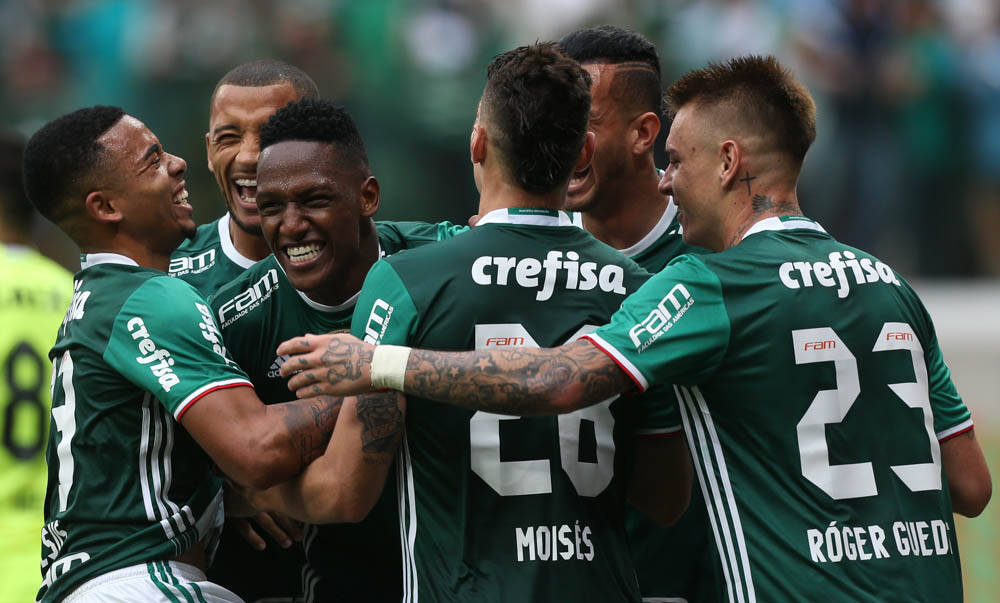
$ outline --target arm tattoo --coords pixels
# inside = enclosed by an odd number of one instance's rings
[[[505,350],[462,352],[438,352],[414,349],[411,353],[406,374],[406,392],[426,398],[452,403],[469,409],[514,415],[550,415],[594,404],[630,389],[632,383],[627,375],[606,355],[588,341],[579,341],[557,348],[513,348]]]
[[[282,413],[282,419],[299,458],[299,471],[324,453],[333,430],[343,402],[343,398],[330,396],[319,396],[286,403],[272,407]]]
[[[357,399],[357,416],[362,426],[361,438],[363,457],[366,462],[379,463],[387,463],[391,462],[402,433],[404,422],[404,416],[399,406],[399,399],[401,395],[396,392],[378,392],[359,395]]]

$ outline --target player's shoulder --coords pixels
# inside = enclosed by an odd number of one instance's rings
[[[415,221],[376,221],[376,228],[383,251],[388,255],[404,250],[410,249],[449,239],[468,230],[468,226],[456,225],[450,222],[439,222],[435,223]]]

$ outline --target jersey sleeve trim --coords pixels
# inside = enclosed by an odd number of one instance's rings
[[[683,428],[682,425],[676,425],[663,428],[647,429],[637,429],[635,433],[638,436],[645,438],[652,438],[667,437],[679,434],[683,432]]]
[[[614,347],[601,337],[594,333],[583,335],[583,338],[588,340],[600,350],[610,357],[632,380],[636,384],[640,391],[645,391],[649,385],[648,381],[638,368]]]
[[[939,442],[943,442],[969,431],[974,427],[972,419],[970,418],[950,428],[944,430],[936,434]]]
[[[174,414],[175,419],[179,422],[184,413],[197,401],[206,395],[214,391],[235,387],[247,386],[253,389],[253,384],[249,381],[245,379],[230,379],[211,383],[199,388],[182,401],[178,406]]]

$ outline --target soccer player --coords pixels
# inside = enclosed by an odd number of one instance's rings
[[[0,578],[5,596],[18,601],[32,600],[37,590],[38,538],[42,525],[42,510],[47,476],[44,454],[47,420],[51,403],[49,389],[51,366],[45,358],[72,294],[72,274],[30,246],[30,232],[35,214],[23,193],[21,171],[24,140],[16,134],[6,133],[0,135],[0,290],[0,404],[3,410],[0,420],[0,533]]]
[[[257,183],[256,171],[260,146],[260,128],[275,111],[289,103],[304,98],[319,99],[319,92],[315,83],[307,74],[292,65],[277,60],[257,60],[236,66],[219,80],[210,100],[209,129],[205,136],[208,169],[213,173],[227,207],[227,213],[217,220],[199,227],[195,237],[182,243],[172,256],[169,273],[186,280],[207,297],[271,252],[262,235],[255,199]]]
[[[611,395],[599,405],[559,418],[522,418],[457,409],[418,397],[407,400],[405,435],[397,468],[404,569],[404,600],[453,601],[633,601],[640,598],[622,521],[626,498],[668,523],[686,506],[691,471],[683,438],[645,438],[680,429],[675,415],[653,395],[629,402]],[[503,53],[490,65],[470,144],[481,218],[473,230],[446,241],[395,255],[375,264],[364,282],[351,330],[373,342],[418,344],[439,349],[517,349],[574,340],[605,320],[649,275],[630,260],[571,224],[561,213],[571,173],[590,160],[594,138],[586,132],[590,103],[588,75],[552,44],[538,44]],[[327,492],[350,490],[350,479],[320,465],[296,482],[301,489],[323,490],[308,483],[328,480]],[[339,520],[345,512],[334,503],[320,511],[326,520]],[[303,511],[277,505],[295,515]],[[322,459],[337,461],[329,452]]]
[[[659,60],[655,46],[641,34],[610,25],[603,25],[566,34],[558,44],[590,74],[592,100],[589,130],[595,133],[595,151],[591,164],[571,179],[566,204],[573,220],[597,238],[619,250],[648,271],[655,274],[680,254],[705,251],[683,243],[676,203],[658,191],[659,174],[653,159],[653,149],[664,111]],[[721,566],[711,542],[711,531],[700,491],[693,490],[688,508],[675,525],[663,528],[635,509],[627,508],[626,527],[642,594],[645,599],[683,599],[692,603],[721,601]]]
[[[991,480],[967,410],[952,383],[927,312],[908,284],[889,266],[866,253],[839,243],[800,212],[796,191],[798,172],[815,134],[815,106],[807,90],[771,57],[745,56],[688,73],[670,87],[668,98],[674,117],[666,145],[671,160],[660,186],[679,206],[685,241],[720,253],[682,256],[656,275],[626,301],[610,322],[582,340],[557,348],[446,353],[377,347],[342,336],[301,337],[278,350],[308,352],[284,364],[291,371],[323,365],[323,384],[315,370],[304,370],[289,385],[312,390],[364,390],[376,384],[482,411],[524,414],[574,410],[630,389],[644,389],[663,382],[680,384],[681,409],[731,600],[748,601],[962,600],[961,575],[952,512],[975,517],[991,496]]]
[[[373,222],[380,200],[379,183],[370,170],[363,141],[349,113],[329,101],[300,100],[277,111],[261,129],[261,154],[258,170],[257,205],[263,236],[274,253],[247,270],[212,296],[210,302],[232,357],[247,373],[259,395],[273,402],[295,399],[278,370],[285,359],[273,353],[281,342],[301,333],[347,330],[366,274],[379,257],[455,235],[468,227],[410,222]],[[395,500],[389,491],[365,520],[357,525],[307,526],[304,542],[309,565],[304,571],[302,592],[307,601],[354,600],[388,601],[401,598],[402,588]],[[373,489],[376,494],[382,489],[379,482]]]
[[[54,364],[52,419],[46,455],[49,471],[42,542],[42,600],[105,601],[238,600],[231,592],[205,580],[204,569],[222,518],[222,490],[211,461],[235,482],[262,487],[289,479],[324,449],[342,400],[323,398],[266,406],[255,396],[245,375],[228,356],[209,306],[190,284],[166,275],[172,251],[196,230],[184,183],[185,161],[164,151],[154,134],[138,120],[115,107],[98,106],[72,112],[45,125],[27,143],[24,161],[25,190],[32,203],[76,242],[83,253],[71,301],[50,354]]]
[[[194,238],[184,241],[172,256],[168,273],[190,283],[206,298],[271,253],[262,235],[255,199],[257,162],[260,148],[260,128],[274,112],[289,103],[304,98],[319,99],[318,89],[312,78],[296,67],[277,60],[255,60],[237,66],[224,75],[215,86],[210,102],[209,129],[205,136],[208,169],[213,173],[228,211],[217,220],[200,226]],[[300,594],[301,570],[304,561],[301,549],[292,543],[303,536],[298,526],[279,516],[260,514],[252,519],[230,517],[209,575],[212,580],[225,586],[251,602],[264,598],[296,596]],[[268,547],[263,533],[268,533],[277,545]]]

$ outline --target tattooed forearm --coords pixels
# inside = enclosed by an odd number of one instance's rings
[[[316,397],[299,400],[269,407],[280,413],[288,440],[294,448],[298,461],[297,472],[324,453],[343,403],[343,398],[328,396],[318,396]]]
[[[381,463],[390,463],[395,453],[402,433],[404,422],[404,415],[400,407],[402,395],[397,392],[379,392],[359,395],[357,399],[357,416],[362,426],[361,437],[363,457],[366,462]]]
[[[422,397],[448,402],[471,409],[514,415],[548,415],[567,412],[599,402],[629,389],[631,382],[625,372],[618,368],[610,358],[589,342],[579,341],[559,348],[525,348],[457,353],[445,353],[421,350],[411,352],[406,374],[406,392]]]

